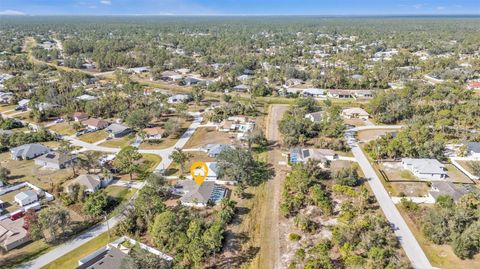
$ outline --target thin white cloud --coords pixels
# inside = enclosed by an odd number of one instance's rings
[[[437,6],[436,9],[439,10],[444,10],[447,8],[444,6]]]
[[[426,5],[424,4],[416,4],[412,6],[416,9],[420,9],[424,7]]]
[[[4,11],[0,11],[0,15],[26,15],[26,13],[20,11],[14,10],[2,10]]]
[[[110,0],[101,0],[100,3],[105,5],[109,5],[113,2]]]

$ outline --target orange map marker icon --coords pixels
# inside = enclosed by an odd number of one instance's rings
[[[202,186],[201,185],[206,178],[208,174],[208,166],[203,162],[197,162],[193,163],[190,169],[190,172],[192,177],[198,186]]]

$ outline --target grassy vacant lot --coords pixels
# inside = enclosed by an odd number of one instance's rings
[[[135,189],[123,187],[121,186],[115,186],[111,185],[106,188],[105,187],[105,192],[110,196],[119,200],[122,201],[129,198],[135,193]]]
[[[69,178],[73,177],[72,169],[66,168],[68,169],[55,170],[43,169],[35,165],[33,160],[25,161],[16,161],[11,159],[9,153],[2,153],[0,156],[0,165],[10,170],[11,172],[10,176],[9,183],[13,184],[14,183],[27,181],[39,187],[46,189],[50,187],[52,183],[59,183],[64,181]]]
[[[142,154],[145,162],[144,163],[148,168],[149,172],[150,171],[156,170],[155,169],[161,161],[163,159],[159,156],[154,154]]]
[[[41,268],[44,269],[55,269],[59,268],[66,269],[75,269],[78,265],[78,260],[82,259],[96,250],[104,246],[108,243],[115,240],[115,237],[109,237],[108,232],[103,234],[91,240],[84,244],[80,247],[64,255],[58,259]]]
[[[359,131],[357,132],[357,136],[359,140],[365,142],[376,139],[377,138],[388,133],[394,132],[396,130],[388,129],[390,130],[380,129],[372,129],[370,130],[365,130]]]
[[[473,174],[473,171],[471,167],[470,168],[470,163],[475,163],[480,164],[480,161],[457,161],[457,163],[459,163],[464,169]]]
[[[70,124],[66,122],[61,122],[63,123],[56,124],[52,126],[49,127],[49,129],[53,131],[62,135],[70,136],[76,133],[74,129],[72,128]]]
[[[41,255],[48,252],[52,247],[52,246],[48,244],[43,240],[39,240],[29,243],[19,248],[13,249],[6,253],[2,253],[0,256],[0,267],[5,269],[16,268],[21,264],[25,262]]]
[[[208,157],[207,153],[198,151],[199,152],[195,151],[196,152],[184,152],[187,153],[192,156],[191,157],[189,161],[186,165],[184,173],[189,175],[190,167],[194,162],[211,162],[215,159]],[[181,175],[180,170],[180,166],[175,163],[171,162],[173,163],[167,168],[166,175],[169,176],[179,176]]]
[[[80,140],[89,143],[95,143],[104,139],[107,138],[108,134],[104,131],[95,131],[97,132],[87,133],[77,138]]]
[[[0,112],[3,112],[15,109],[16,107],[16,105],[0,105]]]
[[[98,145],[100,145],[101,146],[115,148],[122,148],[128,146],[132,142],[132,138],[129,136],[125,136],[125,137],[108,140]]]
[[[397,206],[404,219],[417,240],[424,251],[432,266],[445,269],[470,268],[480,268],[480,254],[477,254],[474,259],[468,260],[469,259],[463,260],[457,257],[453,252],[452,248],[448,245],[436,245],[428,241],[423,235],[421,231],[421,225],[418,220],[414,220],[405,212],[401,206]],[[421,206],[427,206],[426,204]]]
[[[202,127],[197,129],[185,146],[185,148],[198,148],[204,146],[208,144],[231,144],[233,140],[228,133],[216,131],[214,127]]]
[[[473,183],[473,181],[461,171],[456,167],[452,164],[447,164],[445,165],[448,171],[448,173],[447,171],[449,177],[448,180],[457,183]]]

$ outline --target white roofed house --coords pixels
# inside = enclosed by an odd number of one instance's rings
[[[26,205],[31,204],[38,201],[38,196],[36,192],[32,190],[26,190],[28,191],[21,192],[16,195],[15,195],[14,199],[16,203],[17,203],[22,207]]]
[[[313,88],[307,88],[309,89],[305,89],[302,91],[302,95],[305,96],[313,97],[318,98],[322,98],[327,96],[327,91],[323,89]]]
[[[319,161],[323,164],[333,160],[338,159],[338,155],[333,150],[325,149],[314,149],[300,148],[299,147],[290,149],[289,155],[289,159],[290,163],[294,164],[301,163],[307,163],[309,159]]]
[[[402,158],[402,164],[404,168],[410,171],[417,177],[422,180],[445,180],[448,176],[445,166],[436,159],[420,159]]]
[[[467,142],[465,143],[464,143],[467,157],[471,157],[476,159],[480,159],[480,142]]]
[[[165,71],[161,73],[161,77],[160,78],[161,80],[170,81],[178,81],[183,79],[183,76],[173,71]]]
[[[11,103],[11,100],[12,102],[14,96],[13,93],[9,92],[1,92],[0,90],[0,103]]]
[[[342,111],[342,115],[346,118],[352,119],[353,118],[358,118],[366,120],[368,120],[369,116],[369,113],[365,111],[365,110],[361,108],[356,107],[354,108],[349,108],[345,109]]]
[[[183,103],[187,102],[191,100],[191,96],[190,95],[182,94],[178,94],[176,95],[170,96],[167,101],[168,103],[172,104]]]
[[[373,98],[373,91],[369,90],[354,90],[353,93],[355,99],[369,99]]]

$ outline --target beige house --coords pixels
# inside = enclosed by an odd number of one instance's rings
[[[2,248],[8,251],[30,241],[27,230],[23,228],[24,224],[24,219],[22,218],[13,221],[8,218],[0,221],[0,244]]]

